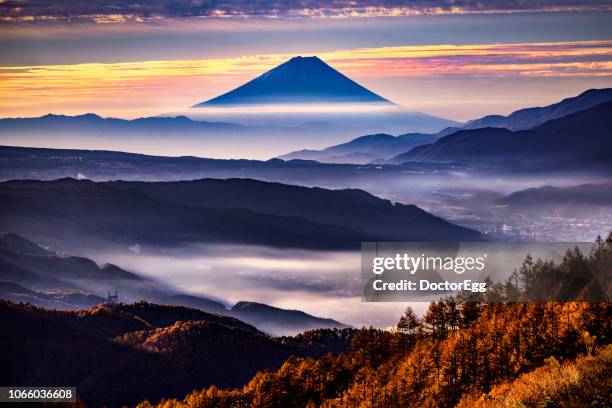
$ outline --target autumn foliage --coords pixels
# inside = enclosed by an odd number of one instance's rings
[[[191,393],[183,400],[164,400],[157,407],[187,407],[192,408],[215,407],[381,407],[444,407],[460,404],[465,408],[479,401],[480,406],[486,406],[486,395],[501,395],[507,403],[510,398],[526,399],[528,406],[564,406],[562,399],[570,394],[551,388],[553,379],[540,386],[548,392],[540,395],[525,395],[525,384],[538,378],[538,370],[573,386],[599,380],[610,371],[609,349],[600,351],[611,342],[612,304],[608,302],[527,302],[520,299],[539,289],[529,285],[539,276],[575,276],[570,268],[591,265],[601,269],[579,272],[581,280],[574,293],[578,299],[587,291],[606,291],[607,287],[591,282],[604,276],[602,266],[612,262],[612,240],[598,240],[593,251],[586,255],[577,250],[570,250],[559,264],[529,259],[510,281],[497,284],[487,298],[477,299],[459,295],[431,303],[425,315],[419,318],[409,307],[393,332],[364,328],[352,334],[350,351],[336,355],[328,354],[318,359],[291,357],[276,371],[261,371],[242,389],[223,390],[213,387]],[[597,351],[600,358],[598,369],[589,371],[585,368],[594,357],[581,357],[574,363],[568,362],[582,355],[589,356]],[[566,380],[570,372],[585,378]],[[144,401],[139,408],[150,407],[150,402]],[[591,402],[597,403],[599,396],[593,395]],[[499,406],[522,406],[503,403]],[[603,388],[595,383],[592,388]]]

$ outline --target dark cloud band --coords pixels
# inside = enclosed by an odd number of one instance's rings
[[[515,12],[612,10],[612,3],[608,0],[496,0],[492,1],[470,0],[289,0],[162,0],[139,1],[119,0],[5,0],[0,3],[0,21],[9,22],[46,21],[95,21],[99,22],[120,21],[142,21],[169,18],[212,17],[308,17],[369,16],[429,14],[496,13]]]

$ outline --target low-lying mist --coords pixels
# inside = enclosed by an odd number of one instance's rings
[[[356,327],[366,326],[389,327],[395,325],[407,303],[362,303],[360,288],[360,252],[302,251],[238,245],[196,245],[177,249],[149,252],[143,250],[140,254],[120,250],[108,252],[87,251],[83,254],[99,262],[112,262],[127,270],[156,280],[187,293],[220,300],[229,307],[241,300],[259,302],[286,309],[296,309],[320,317],[328,317]],[[412,305],[418,310],[425,310],[427,303]]]
[[[395,105],[368,104],[364,103],[354,104],[317,104],[254,105],[225,107],[219,106],[193,108],[173,113],[187,116],[195,120],[218,121],[234,123],[250,126],[280,126],[289,127],[315,123],[324,123],[333,128],[340,130],[352,130],[363,135],[369,132],[399,134],[411,132],[437,132],[445,127],[459,125],[455,121],[444,119],[407,109],[401,106]]]
[[[397,106],[381,107],[360,104],[332,106],[322,105],[310,105],[306,107],[283,106],[248,108],[194,108],[161,116],[131,120],[112,118],[103,118],[93,114],[74,116],[48,115],[44,117],[0,120],[0,144],[13,146],[107,150],[169,156],[192,156],[228,159],[258,159],[265,160],[301,149],[318,149],[344,142],[365,134],[380,133],[400,134],[410,132],[436,132],[448,126],[455,126],[456,122],[405,109]]]
[[[12,134],[0,132],[0,145],[11,146],[65,149],[106,150],[161,156],[195,156],[205,158],[232,159],[250,159],[265,160],[278,156],[305,146],[309,148],[322,148],[343,141],[344,137],[338,137],[336,133],[324,130],[318,124],[304,127],[286,128],[259,128],[255,130],[243,130],[239,128],[231,131],[218,131],[214,130],[198,135],[189,135],[174,132],[146,133],[118,132],[111,134],[103,132],[66,131],[59,134],[54,132],[33,132]]]
[[[611,179],[605,176],[585,174],[581,175],[561,173],[553,174],[499,174],[485,175],[472,172],[454,171],[444,173],[386,172],[382,169],[379,174],[365,174],[359,178],[330,180],[306,185],[321,185],[328,188],[361,188],[379,197],[405,204],[412,204],[454,223],[480,231],[490,240],[514,241],[573,242],[592,242],[598,234],[605,236],[612,230],[612,197],[597,191],[609,189]],[[555,187],[565,191],[564,197],[575,197],[571,200],[562,200],[552,196],[546,200],[542,199],[547,189],[542,187]],[[519,204],[506,198],[518,191],[530,205]],[[586,184],[592,184],[589,189],[578,188]]]

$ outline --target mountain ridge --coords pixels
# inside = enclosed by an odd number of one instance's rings
[[[612,88],[602,88],[600,89],[589,89],[576,96],[569,97],[553,104],[541,107],[533,107],[525,108],[512,112],[509,116],[497,115],[490,115],[477,119],[468,121],[461,129],[472,129],[488,127],[495,127],[504,128],[515,131],[533,128],[551,120],[559,118],[584,110],[589,109],[602,103],[612,100]]]
[[[403,150],[405,151],[417,146],[433,142],[437,138],[437,134],[415,133],[409,133],[396,136],[383,133],[366,135],[355,138],[345,143],[331,146],[321,150],[303,150],[291,152],[277,157],[284,160],[303,159],[314,160],[324,163],[366,164],[379,160],[385,160],[395,156],[394,152]]]
[[[144,320],[157,322],[156,326],[171,324],[179,320],[200,320],[204,318],[216,322],[220,320],[229,321],[235,326],[250,330],[255,330],[250,324],[256,323],[257,330],[276,335],[283,335],[318,328],[349,327],[333,319],[314,316],[298,310],[287,310],[260,303],[258,310],[251,307],[256,302],[242,301],[228,309],[219,301],[201,296],[190,295],[170,289],[147,278],[131,273],[111,264],[98,265],[87,258],[72,256],[60,256],[50,251],[32,253],[28,250],[38,245],[16,234],[0,234],[0,299],[18,302],[28,302],[39,306],[61,310],[77,310],[97,307],[105,302],[106,293],[117,289],[124,303],[115,303],[113,309],[134,315]],[[13,265],[19,265],[18,274],[14,271]]]
[[[583,110],[587,110],[600,104],[612,100],[612,87],[601,89],[589,89],[576,96],[566,98],[556,103],[542,107],[531,107],[518,110],[507,116],[499,115],[490,115],[470,121],[459,127],[448,127],[436,133],[409,133],[397,136],[386,134],[376,134],[362,136],[352,139],[347,142],[331,146],[318,150],[306,149],[294,151],[277,157],[286,160],[299,159],[314,160],[324,163],[342,163],[353,164],[386,163],[398,164],[402,162],[393,159],[416,147],[432,143],[436,140],[460,131],[487,128],[502,128],[514,131],[532,129],[545,123]]]
[[[254,179],[233,178],[221,180],[207,178],[198,180],[170,182],[130,182],[120,181],[103,183],[108,186],[140,192],[160,200],[193,207],[243,208],[260,213],[285,217],[298,217],[322,224],[334,226],[394,241],[469,240],[478,240],[482,238],[468,230],[450,223],[410,204],[393,203],[360,189],[329,189],[317,187],[306,187],[276,182],[267,182]]]
[[[299,326],[290,324],[292,320],[300,322],[299,329],[306,330],[324,328],[337,328],[341,329],[351,327],[332,319],[312,316],[300,310],[295,310],[283,309],[261,303],[250,301],[238,301],[230,310],[230,315],[235,316],[245,322],[251,324],[256,327],[265,327],[269,330],[275,327],[270,322],[278,321],[278,327],[274,329],[274,332],[290,332]]]
[[[473,129],[463,129],[439,139],[431,144],[419,146],[388,161],[390,163],[400,163],[412,161],[451,162],[473,161],[514,160],[525,162],[533,162],[551,160],[561,164],[569,160],[578,160],[591,161],[596,158],[595,162],[604,164],[612,155],[612,141],[609,137],[609,130],[612,125],[612,101],[608,101],[591,108],[548,121],[531,129],[514,131],[504,128],[489,127]]]

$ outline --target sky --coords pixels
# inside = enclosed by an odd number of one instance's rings
[[[240,0],[229,2],[205,0],[75,2],[66,0],[0,0],[0,117],[40,116],[48,113],[67,114],[96,113],[105,116],[131,118],[176,112],[228,91],[296,55],[315,55],[371,90],[407,108],[457,120],[468,120],[487,114],[506,114],[523,107],[549,104],[591,88],[612,87],[612,3],[608,1],[501,0],[489,2],[466,0],[294,1]]]

